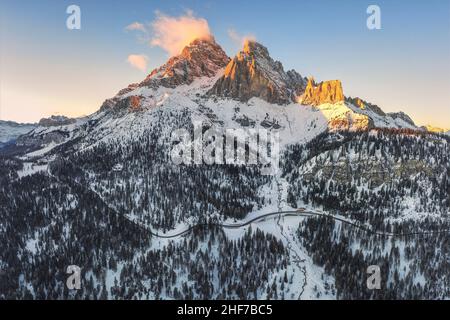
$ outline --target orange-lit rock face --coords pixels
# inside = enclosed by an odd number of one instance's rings
[[[344,101],[344,96],[341,81],[337,80],[333,80],[327,81],[322,82],[317,85],[315,84],[313,79],[311,77],[308,81],[305,91],[301,99],[301,103],[305,105],[313,105],[317,106],[326,103],[330,103],[332,104]]]
[[[330,119],[328,123],[328,127],[330,131],[364,131],[374,127],[373,122],[368,116],[359,114],[355,114],[351,116],[351,114],[341,115],[341,116]]]
[[[364,110],[366,107],[362,100],[360,98],[356,98],[355,100],[355,104],[361,109]]]
[[[271,103],[282,104],[288,103],[292,101],[292,92],[295,91],[297,83],[295,83],[293,74],[289,75],[284,71],[281,63],[273,60],[270,56],[267,48],[256,42],[252,41],[246,41],[242,50],[230,61],[225,69],[224,74],[216,83],[209,93],[215,95],[229,97],[243,101],[247,101],[253,97],[258,97]],[[302,85],[299,82],[298,86]]]
[[[128,97],[121,99],[115,98],[111,99],[107,99],[103,104],[100,109],[102,111],[109,110],[113,110],[117,111],[124,110],[132,111],[133,112],[141,110],[142,106],[142,97],[140,96],[128,96]]]
[[[139,110],[139,109],[141,105],[141,100],[139,96],[131,96],[129,101],[129,105],[131,110]]]

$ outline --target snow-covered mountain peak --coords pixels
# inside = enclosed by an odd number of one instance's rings
[[[205,123],[213,123],[225,128],[263,128],[280,132],[281,146],[300,142],[305,143],[324,131],[364,131],[374,128],[399,128],[418,129],[407,115],[397,114],[386,114],[377,106],[359,98],[344,97],[341,80],[333,80],[316,83],[312,78],[308,80],[294,70],[285,72],[281,63],[272,59],[266,47],[254,41],[248,41],[240,51],[231,61],[213,38],[195,40],[185,47],[179,55],[169,59],[167,63],[156,69],[141,84],[132,84],[104,102],[99,111],[88,117],[86,121],[55,128],[44,128],[36,130],[20,139],[17,144],[41,148],[51,143],[55,146],[76,138],[79,142],[78,149],[114,140],[133,141],[150,132],[155,132],[163,140],[168,141],[172,130],[189,127],[192,119],[199,118]]]
[[[153,88],[161,86],[172,88],[184,84],[191,84],[195,78],[205,77],[211,77],[216,75],[217,71],[227,65],[229,58],[220,46],[215,41],[213,37],[195,40],[185,47],[179,55],[172,57],[162,66],[153,70],[139,86],[153,87]]]
[[[405,113],[401,111],[399,112],[388,113],[387,115],[394,119],[394,120],[397,119],[406,123],[410,125],[415,127],[415,124],[413,120]]]
[[[346,97],[346,101],[351,103],[355,106],[359,108],[361,110],[371,111],[380,116],[386,116],[386,114],[381,108],[376,105],[366,101],[358,97],[353,98],[351,97]]]
[[[242,51],[237,55],[243,54],[250,55],[261,56],[267,59],[270,59],[270,57],[268,49],[263,45],[255,41],[251,40],[246,40],[245,42]]]
[[[222,58],[224,55],[223,49],[218,45],[213,37],[206,38],[199,38],[194,40],[185,47],[180,54],[180,56],[189,59],[195,59],[195,54],[202,54],[209,53],[211,57],[215,55],[214,52],[218,53]]]

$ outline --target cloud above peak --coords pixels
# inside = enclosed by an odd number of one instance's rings
[[[152,31],[153,36],[150,41],[150,45],[154,46],[158,46],[163,49],[171,56],[179,54],[183,48],[197,38],[208,38],[212,37],[207,20],[200,18],[194,16],[193,12],[189,10],[183,15],[176,17],[166,15],[160,12],[156,12],[156,18],[151,25],[153,30]]]
[[[236,30],[231,28],[231,29],[228,30],[228,35],[233,42],[238,46],[241,48],[247,41],[256,41],[256,37],[252,34],[241,34],[236,31]]]
[[[146,28],[145,28],[144,24],[138,22],[134,22],[124,28],[128,31],[137,31],[146,32]]]
[[[127,61],[130,65],[144,72],[146,71],[148,62],[148,58],[146,55],[140,54],[132,54],[128,56]]]

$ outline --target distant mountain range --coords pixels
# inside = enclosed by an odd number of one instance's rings
[[[0,145],[1,145],[9,141],[14,140],[19,136],[24,134],[30,131],[38,125],[34,124],[25,124],[17,123],[12,121],[8,121],[0,120]]]
[[[8,143],[16,140],[19,136],[23,135],[40,126],[45,127],[60,126],[75,123],[77,120],[63,116],[52,116],[48,118],[43,118],[37,123],[19,123],[12,121],[8,121],[0,120],[0,147]]]

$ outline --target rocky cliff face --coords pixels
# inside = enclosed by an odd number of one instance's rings
[[[232,98],[242,101],[247,101],[253,97],[258,97],[271,103],[280,104],[285,104],[294,101],[297,92],[301,92],[304,87],[304,80],[296,71],[285,72],[281,63],[272,59],[266,47],[254,41],[247,41],[244,46],[243,50],[236,55],[229,63],[226,68],[223,76],[220,78],[209,92],[209,94]]]
[[[197,39],[184,48],[180,55],[170,58],[166,64],[152,71],[144,81],[139,84],[139,86],[145,86],[156,87],[161,86],[173,88],[179,85],[192,83],[195,78],[206,76],[209,77],[215,76],[218,70],[226,66],[230,59],[219,45],[215,41],[212,37],[207,39]]]
[[[313,78],[309,78],[308,82],[304,93],[300,100],[301,103],[305,105],[313,105],[315,106],[323,104],[328,103],[332,104],[344,101],[344,96],[341,81],[337,80],[324,81],[316,85]]]
[[[368,102],[358,97],[353,98],[349,97],[346,100],[359,108],[359,109],[364,110],[370,110],[381,116],[385,116],[386,115],[385,112],[383,112],[381,108],[378,107],[378,106]]]
[[[290,70],[286,73],[289,79],[289,85],[292,89],[294,94],[293,97],[294,102],[296,102],[297,98],[295,97],[301,96],[304,92],[306,88],[307,82],[307,78],[302,76],[297,72],[294,70]]]
[[[131,95],[121,99],[117,97],[105,100],[100,109],[102,111],[107,110],[111,110],[115,112],[123,111],[134,112],[139,111],[143,109],[143,97],[138,95]]]
[[[58,126],[66,125],[71,124],[76,122],[76,120],[65,116],[56,116],[54,115],[48,118],[42,118],[39,122],[39,126],[47,127]]]

